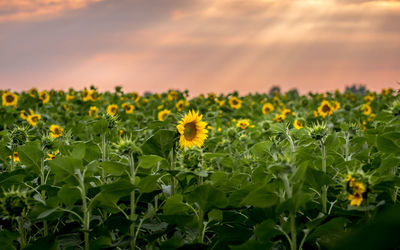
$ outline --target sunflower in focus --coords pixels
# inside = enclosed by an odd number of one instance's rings
[[[372,110],[369,104],[364,104],[362,105],[360,110],[364,112],[362,113],[365,115],[370,115],[372,111]]]
[[[50,136],[54,138],[57,138],[63,135],[63,131],[64,129],[57,125],[53,124],[54,125],[51,125],[49,129],[51,132],[50,131]]]
[[[330,103],[326,100],[324,100],[318,108],[318,111],[319,115],[323,117],[324,118],[328,115],[332,115],[333,111],[333,108]]]
[[[121,105],[123,109],[124,109],[126,114],[132,114],[134,110],[134,106],[128,103],[125,103]]]
[[[2,105],[5,106],[12,106],[16,107],[18,102],[18,95],[15,94],[7,91],[2,94]]]
[[[33,115],[29,115],[26,120],[27,120],[27,121],[30,125],[34,127],[36,126],[38,121],[41,120],[41,115],[39,114],[31,114]]]
[[[194,146],[201,147],[204,143],[204,142],[207,137],[208,130],[206,129],[207,123],[202,120],[203,115],[199,115],[199,111],[196,112],[193,110],[187,113],[178,124],[177,128],[181,136],[179,142],[181,148],[187,147],[191,148]]]
[[[294,124],[293,124],[296,129],[298,130],[304,127],[304,125],[302,121],[295,119]]]
[[[168,116],[171,112],[170,110],[166,109],[163,110],[158,113],[158,120],[163,121],[164,121],[166,116]]]
[[[49,93],[45,90],[40,92],[39,93],[39,98],[42,102],[44,104],[48,103],[50,99],[50,97]]]
[[[114,104],[111,104],[107,106],[107,110],[106,108],[108,114],[112,116],[113,116],[117,113],[118,109],[118,106]]]
[[[273,111],[274,109],[274,107],[271,103],[267,102],[269,103],[265,103],[262,108],[262,110],[263,114],[267,114]]]
[[[250,122],[249,119],[241,119],[237,121],[236,126],[244,130],[245,129],[250,126]]]
[[[229,103],[231,107],[232,108],[236,109],[240,109],[242,105],[242,101],[236,97],[235,96],[229,99]]]

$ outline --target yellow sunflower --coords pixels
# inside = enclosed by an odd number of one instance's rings
[[[159,112],[158,113],[158,120],[163,121],[164,121],[165,117],[171,113],[171,111],[167,109],[165,109]]]
[[[52,160],[57,156],[55,155],[59,154],[59,150],[56,151],[52,153],[51,153],[46,154],[48,155],[48,159],[47,157],[46,160]]]
[[[32,89],[28,90],[28,93],[30,96],[35,98],[38,94],[38,90],[35,88],[30,88]]]
[[[139,93],[135,92],[131,92],[129,95],[133,101],[134,100],[137,104],[137,101],[138,103],[141,97]]]
[[[51,125],[49,129],[51,132],[50,131],[50,136],[54,138],[57,138],[63,135],[63,131],[64,129],[57,125],[53,124],[54,125]]]
[[[19,157],[18,152],[13,152],[13,161],[16,162],[20,162],[20,158]],[[10,154],[9,159],[12,159],[12,157]]]
[[[350,201],[350,205],[353,206],[360,206],[363,200],[362,194],[358,193],[354,193],[354,194],[348,196],[348,200]]]
[[[221,108],[222,107],[225,105],[226,101],[224,100],[216,100],[216,104],[217,102]]]
[[[107,113],[112,116],[113,116],[117,113],[118,109],[118,106],[114,104],[111,104],[107,106]]]
[[[339,110],[341,106],[339,102],[335,101],[332,102],[333,111],[335,111]]]
[[[95,117],[97,114],[99,110],[96,106],[91,106],[89,110],[89,116],[91,117]]]
[[[74,99],[76,97],[73,95],[67,94],[66,97],[66,101],[70,101]]]
[[[299,130],[300,129],[304,127],[303,122],[299,120],[295,119],[294,123],[294,127]]]
[[[333,111],[333,108],[330,103],[326,100],[324,100],[318,108],[318,111],[319,115],[323,117],[324,118],[328,115],[332,115]]]
[[[199,111],[196,112],[192,110],[184,116],[177,126],[177,128],[181,136],[179,142],[181,148],[187,147],[191,148],[194,146],[201,147],[204,143],[204,142],[207,137],[208,130],[206,129],[207,123],[202,120],[203,115],[199,115]]]
[[[262,108],[262,110],[263,114],[267,114],[273,111],[274,109],[274,107],[271,103],[267,102],[269,103],[265,103]]]
[[[31,114],[33,115],[29,115],[27,118],[27,122],[32,126],[35,127],[38,121],[41,119],[41,115],[37,114]]]
[[[122,108],[124,109],[126,114],[132,114],[134,110],[134,106],[128,103],[124,103],[123,105],[122,103]]]
[[[171,90],[168,94],[168,98],[167,96],[168,100],[169,100],[171,101],[179,99],[178,98],[178,92],[173,90]]]
[[[361,108],[361,111],[363,111],[363,114],[366,115],[370,115],[372,111],[372,110],[369,104],[363,104]]]
[[[250,123],[249,119],[241,119],[237,121],[236,126],[242,129],[247,129],[245,128],[249,127]]]
[[[211,100],[215,100],[217,96],[216,95],[214,92],[212,92],[208,94],[208,99]]]
[[[189,102],[185,100],[181,100],[176,103],[176,107],[178,111],[182,111],[184,108],[184,107],[189,105]]]
[[[91,95],[89,94],[91,94],[89,90],[86,88],[82,91],[81,95],[82,93],[82,100],[85,102],[89,101],[90,99],[91,101]]]
[[[45,90],[43,92],[42,90],[39,94],[39,99],[42,100],[42,103],[45,104],[49,102],[50,98],[50,97],[49,93]]]
[[[30,109],[28,110],[21,110],[20,117],[25,120],[27,119],[29,115],[33,115],[35,113]]]
[[[230,103],[231,108],[238,109],[240,109],[242,105],[242,101],[236,97],[231,97],[229,100],[229,105]]]
[[[286,116],[282,114],[276,114],[276,115],[273,120],[276,122],[280,123],[281,122],[286,118]]]
[[[12,106],[16,107],[18,102],[18,95],[15,94],[7,91],[2,94],[2,105],[5,106]]]
[[[371,102],[374,100],[375,96],[376,95],[372,92],[371,92],[367,94],[364,98],[365,101],[370,103]]]

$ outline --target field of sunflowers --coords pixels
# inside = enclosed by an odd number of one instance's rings
[[[93,86],[82,90],[56,91],[39,91],[35,89],[18,93],[2,90],[0,110],[0,249],[292,249],[394,249],[400,245],[399,175],[400,159],[400,99],[398,90],[384,89],[379,93],[367,91],[350,91],[300,95],[294,90],[285,93],[253,94],[242,96],[235,92],[225,95],[208,94],[189,98],[188,92],[171,90],[166,93],[125,93],[119,86],[112,92],[101,93]]]

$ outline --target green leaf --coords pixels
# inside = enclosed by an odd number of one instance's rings
[[[273,141],[262,141],[264,142],[259,142],[254,145],[250,148],[250,152],[256,156],[256,157],[261,158],[262,158],[269,154],[269,151],[273,143],[271,142]]]
[[[274,220],[270,219],[267,220],[262,222],[262,223],[257,225],[254,231],[255,234],[258,240],[262,242],[268,242],[269,240],[277,235],[281,234],[281,232],[276,228],[276,224]]]
[[[223,219],[223,214],[221,210],[217,209],[212,209],[208,214],[208,219],[209,223],[211,221],[222,221]]]
[[[157,155],[142,155],[144,156],[139,156],[139,167],[146,168],[151,168],[157,165],[157,163],[163,160],[164,160],[164,158]]]
[[[62,156],[48,162],[52,172],[55,174],[57,181],[61,182],[62,181],[67,181],[71,176],[75,176],[75,169],[79,169],[81,170],[83,169],[83,165],[81,160],[72,158],[73,157],[70,157]],[[71,184],[75,184],[75,181],[74,183]]]
[[[256,207],[263,208],[267,208],[272,206],[276,204],[279,200],[278,196],[274,193],[270,191],[272,190],[267,186],[269,185],[265,185],[263,186],[258,188],[252,191],[242,200],[241,205],[250,205]]]
[[[75,202],[81,199],[81,194],[79,190],[78,190],[76,186],[65,185],[58,191],[57,195],[64,204],[68,206],[71,206],[75,204]]]
[[[144,154],[149,155],[157,155],[162,157],[167,158],[169,153],[173,147],[175,143],[175,138],[177,133],[176,131],[166,130],[159,130],[152,136],[146,140],[142,147],[142,150]]]
[[[380,135],[378,136],[377,141],[378,149],[383,152],[386,153],[400,153],[400,147],[392,140],[391,133],[385,133],[387,134]]]
[[[106,173],[115,176],[120,176],[126,174],[126,171],[129,171],[129,166],[119,162],[110,161],[100,162],[101,169],[102,167],[105,172]]]
[[[166,215],[172,215],[185,214],[188,210],[189,209],[188,206],[183,203],[183,196],[180,194],[175,194],[175,195],[168,198],[163,207],[163,214]]]
[[[24,145],[23,146],[19,146],[17,150],[21,161],[24,165],[29,166],[33,166],[40,170],[41,166],[41,160],[44,154],[40,147],[40,142],[38,141],[34,141],[32,142],[28,142]]]
[[[157,182],[160,177],[159,175],[149,175],[151,176],[147,176],[140,179],[140,184],[138,187],[140,192],[145,193],[149,193],[153,191],[158,189],[158,184]]]
[[[227,206],[228,202],[227,197],[226,199],[225,194],[218,189],[214,187],[209,184],[204,184],[200,186],[199,186],[194,190],[190,193],[187,196],[188,201],[194,202],[198,203],[203,210],[206,211],[210,210],[212,208],[223,208]]]

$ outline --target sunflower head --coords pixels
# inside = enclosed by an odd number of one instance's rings
[[[32,126],[35,127],[37,124],[40,119],[41,121],[41,115],[39,114],[31,114],[33,115],[29,115],[27,118],[28,123]]]
[[[123,109],[124,109],[126,114],[132,114],[134,110],[134,106],[128,103],[125,103],[121,105]]]
[[[12,157],[10,154],[9,159],[13,159],[14,162],[20,162],[20,158],[19,157],[18,152],[14,151],[12,155]]]
[[[267,114],[273,111],[274,109],[274,107],[271,103],[267,102],[269,103],[265,103],[262,108],[262,110],[263,114]]]
[[[2,105],[5,106],[12,106],[16,107],[18,102],[18,95],[15,94],[7,91],[2,94]]]
[[[171,101],[179,99],[178,98],[178,92],[173,90],[169,91],[167,99]]]
[[[139,93],[137,92],[132,92],[128,94],[128,95],[131,99],[137,103],[137,101],[138,103],[141,97]]]
[[[57,150],[53,152],[47,154],[48,156],[49,157],[45,159],[48,160],[52,160],[59,154],[59,150]]]
[[[160,121],[164,121],[167,116],[171,113],[171,111],[167,109],[165,109],[159,112],[158,113],[158,120]]]
[[[319,115],[323,117],[324,118],[329,115],[332,115],[334,109],[333,108],[330,103],[326,100],[322,101],[320,106],[318,107],[318,111]]]
[[[372,111],[372,110],[369,104],[367,103],[368,104],[364,104],[362,105],[360,110],[364,112],[362,113],[365,115],[370,115]]]
[[[48,103],[50,99],[50,97],[49,93],[45,90],[43,92],[42,90],[39,94],[39,98],[42,102],[44,104]]]
[[[75,97],[75,95],[73,95],[67,94],[66,97],[66,101],[70,101],[74,99]]]
[[[327,125],[326,123],[317,123],[312,125],[314,126],[310,126],[312,127],[307,128],[309,135],[315,140],[321,140],[326,136],[328,132]]]
[[[28,211],[30,208],[30,206],[26,191],[13,187],[7,191],[4,191],[0,204],[2,212],[3,215],[13,219],[22,216],[22,217],[26,216]]]
[[[28,90],[28,94],[32,97],[36,98],[38,94],[38,92],[37,88],[32,88]]]
[[[242,129],[245,129],[250,126],[250,122],[249,119],[241,119],[237,121],[236,126]]]
[[[280,123],[281,122],[286,118],[286,116],[282,114],[276,114],[276,115],[273,120],[276,122]]]
[[[117,143],[113,143],[112,145],[114,149],[118,154],[125,155],[129,155],[133,154],[138,155],[142,154],[140,147],[138,147],[133,139],[129,137],[123,137],[125,138],[120,138],[118,142]]]
[[[89,110],[89,116],[92,117],[96,117],[99,110],[96,106],[91,106]]]
[[[234,96],[235,97],[230,98],[229,101],[229,105],[232,107],[230,108],[236,109],[240,109],[242,105],[242,100],[241,100]]]
[[[107,114],[112,115],[110,116],[114,116],[117,112],[118,110],[118,106],[114,104],[110,104],[109,106],[108,104],[106,111],[107,109]]]
[[[54,138],[57,138],[63,135],[63,131],[64,129],[57,125],[53,124],[54,125],[51,125],[49,129],[51,132],[50,131],[50,136]]]
[[[215,93],[213,92],[212,92],[208,94],[208,99],[212,101],[214,101],[216,98],[217,97]]]
[[[177,102],[176,105],[177,110],[180,112],[182,111],[188,102],[183,100],[181,100]]]
[[[198,111],[196,112],[193,110],[186,114],[185,114],[181,121],[178,122],[177,128],[180,134],[180,139],[179,143],[181,148],[185,148],[186,147],[191,148],[195,146],[200,147],[204,144],[204,142],[207,137],[208,130],[206,129],[207,123],[202,121],[202,115],[199,115]]]
[[[333,111],[335,111],[339,110],[341,106],[339,102],[337,101],[333,101],[332,105],[333,109]]]
[[[294,124],[293,122],[294,127],[298,130],[304,127],[304,125],[303,121],[296,119],[295,118]]]
[[[28,127],[23,126],[19,126],[10,131],[9,136],[11,143],[16,146],[19,145],[24,145],[28,140],[29,135],[28,132]]]

